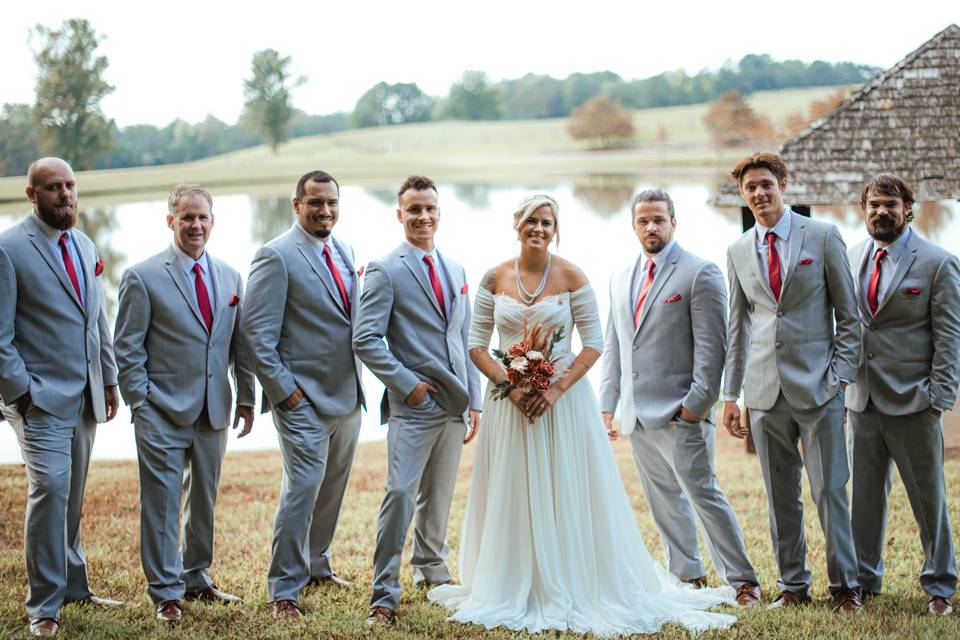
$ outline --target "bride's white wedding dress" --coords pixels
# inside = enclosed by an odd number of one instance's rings
[[[677,580],[649,555],[622,484],[592,388],[585,376],[568,390],[533,426],[509,400],[493,401],[488,385],[459,554],[461,585],[444,585],[429,591],[428,598],[453,610],[451,620],[535,632],[552,629],[607,635],[656,632],[665,623],[678,623],[694,632],[731,626],[736,617],[704,610],[723,603],[735,605],[732,587],[695,590]],[[592,288],[588,285],[574,292],[549,296],[529,307],[508,296],[479,289],[471,326],[469,347],[488,347],[495,324],[499,332],[501,350],[522,340],[524,318],[530,326],[565,327],[565,339],[554,348],[558,376],[571,364],[570,337],[575,324],[584,346],[602,352],[600,321]]]

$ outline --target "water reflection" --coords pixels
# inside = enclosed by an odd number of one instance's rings
[[[630,203],[636,192],[657,186],[668,190],[676,205],[678,244],[726,269],[726,247],[741,234],[738,208],[718,209],[705,204],[713,191],[711,177],[667,179],[660,175],[648,178],[629,176],[579,176],[575,179],[519,179],[515,184],[439,184],[439,198],[446,215],[437,235],[438,248],[465,266],[470,290],[475,291],[483,274],[493,265],[514,255],[517,249],[511,216],[521,198],[533,192],[545,192],[559,200],[565,235],[558,252],[583,269],[597,291],[601,315],[607,312],[606,287],[613,272],[635,257],[640,248],[631,228]],[[116,287],[124,268],[165,249],[173,237],[165,223],[166,205],[164,194],[131,202],[129,194],[114,201],[99,201],[81,214],[81,227],[96,243],[104,259],[109,314],[113,317],[116,306]],[[255,191],[214,195],[216,222],[208,247],[210,253],[234,267],[246,278],[255,250],[290,227],[293,218],[288,186],[277,186],[274,192],[259,186]],[[343,212],[335,233],[353,245],[359,266],[390,251],[402,240],[402,229],[391,212],[396,208],[395,190],[342,186]],[[960,224],[955,201],[919,205],[914,229],[954,253],[960,252]],[[128,412],[124,407],[115,422],[103,427],[93,455],[98,458],[132,458],[136,452]],[[848,246],[866,237],[859,207],[814,207],[813,217],[837,223]],[[230,451],[276,447],[276,433],[269,414],[257,417],[252,434],[240,441],[231,436]],[[12,430],[0,425],[0,463],[19,461],[19,449]],[[362,439],[384,438],[375,410],[363,416]],[[383,387],[367,370],[362,377],[373,408],[377,406]],[[27,206],[19,213],[0,214],[0,231],[20,221]],[[589,374],[595,385],[596,367]]]
[[[294,217],[291,199],[287,196],[251,197],[251,237],[254,243],[262,245],[286,231],[291,225]]]

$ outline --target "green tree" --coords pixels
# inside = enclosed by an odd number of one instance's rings
[[[24,175],[30,163],[37,158],[40,154],[32,122],[31,107],[25,104],[5,104],[0,113],[0,175]]]
[[[480,71],[466,71],[460,82],[454,83],[451,87],[448,99],[438,105],[437,114],[437,119],[472,120],[495,120],[501,118],[501,109],[499,103],[497,88],[489,83],[485,73]]]
[[[33,108],[33,121],[37,125],[42,151],[63,157],[76,169],[91,169],[100,157],[110,151],[113,143],[113,122],[105,117],[100,108],[100,101],[115,90],[103,77],[109,63],[105,56],[95,54],[101,39],[87,19],[67,19],[58,30],[38,25],[32,30],[40,42],[33,55],[38,67],[36,86],[36,102]]]
[[[302,84],[306,79],[302,76],[293,79],[289,70],[292,61],[289,56],[281,56],[275,49],[267,49],[253,53],[251,65],[252,77],[244,81],[245,110],[243,120],[249,129],[264,136],[275,154],[280,145],[289,138],[289,126],[294,114],[294,110],[291,104],[291,93],[293,88]]]
[[[414,83],[405,83],[389,84],[381,81],[364,93],[357,102],[354,110],[350,117],[351,126],[358,128],[391,125],[412,122],[429,121],[433,102],[432,98],[426,94]]]

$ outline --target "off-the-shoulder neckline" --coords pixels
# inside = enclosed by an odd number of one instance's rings
[[[510,300],[522,307],[529,308],[535,307],[553,298],[567,296],[569,297],[576,294],[579,294],[591,288],[591,284],[587,281],[584,285],[577,289],[572,291],[565,291],[544,296],[539,300],[531,304],[527,304],[506,293],[490,293],[494,297],[499,296]],[[483,289],[489,293],[489,290]]]

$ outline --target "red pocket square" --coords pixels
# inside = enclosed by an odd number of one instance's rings
[[[916,296],[920,296],[922,292],[922,288],[907,288],[903,290],[903,295]]]
[[[102,259],[99,259],[95,267],[95,274],[96,276],[100,276],[103,272],[104,268],[104,264]]]
[[[238,305],[240,301],[239,297],[235,294],[231,298],[229,302],[229,307],[234,307]]]
[[[813,263],[813,259],[811,258],[804,258],[799,261],[799,266],[803,266],[808,265]]]
[[[461,295],[466,295],[468,292],[468,285],[466,284],[464,284],[460,291]]]
[[[363,274],[365,270],[365,266],[361,266],[357,272],[357,277],[361,277]]]
[[[662,301],[663,304],[666,304],[675,302],[680,301],[683,297],[679,294],[674,295],[674,296],[667,298]]]

